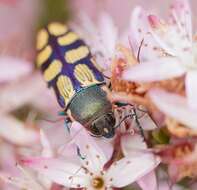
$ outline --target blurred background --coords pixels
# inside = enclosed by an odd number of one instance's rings
[[[0,0],[0,24],[1,28],[0,33],[0,47],[1,53],[5,53],[14,54],[24,53],[26,57],[33,55],[29,52],[29,48],[31,48],[34,41],[35,32],[38,27],[43,25],[54,18],[58,20],[66,21],[71,20],[75,20],[78,15],[82,12],[87,14],[91,19],[97,19],[99,13],[104,11],[109,13],[113,18],[116,24],[120,30],[124,30],[128,25],[132,9],[136,6],[139,5],[143,7],[151,13],[158,13],[158,11],[160,15],[167,15],[166,11],[169,6],[170,0],[151,0],[147,1],[143,0],[80,0],[59,0],[57,1],[49,0]],[[196,0],[191,0],[193,12],[197,11]]]
[[[0,173],[5,171],[18,176],[17,170],[12,168],[20,155],[39,155],[42,149],[39,142],[39,128],[47,128],[53,127],[48,132],[49,137],[52,141],[53,150],[64,142],[59,139],[66,139],[63,133],[59,127],[59,123],[46,122],[46,119],[55,120],[58,118],[57,114],[60,108],[57,103],[54,95],[47,87],[39,73],[35,68],[35,38],[37,30],[49,22],[54,20],[66,22],[77,21],[80,13],[85,13],[95,22],[101,12],[106,12],[111,15],[115,23],[120,31],[124,31],[129,27],[129,23],[132,10],[138,5],[142,6],[150,13],[160,14],[165,18],[168,14],[168,8],[171,0],[81,0],[0,0]],[[197,10],[197,1],[191,0],[192,10],[194,14]],[[0,182],[0,189],[13,189],[5,184]],[[53,126],[56,126],[56,134],[54,134]],[[197,19],[193,21],[194,27],[197,23]],[[60,121],[63,126],[63,122]]]

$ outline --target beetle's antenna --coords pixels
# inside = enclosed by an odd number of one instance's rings
[[[110,79],[112,78],[108,76],[107,76],[103,74],[101,74],[105,77],[103,78]]]
[[[118,125],[115,126],[115,128],[121,127],[120,126],[124,120],[125,121],[127,118],[132,117],[134,116],[132,114],[128,114],[130,115],[127,115],[120,121]]]
[[[121,127],[120,126],[122,123],[124,121],[128,118],[130,117],[134,119],[139,129],[142,136],[145,137],[144,134],[143,129],[139,121],[139,117],[138,119],[137,115],[135,107],[133,110],[132,108],[132,113],[128,115],[127,115],[120,121],[118,125],[115,126],[115,128]]]
[[[142,127],[139,121],[137,116],[136,109],[132,109],[132,116],[134,119],[140,131],[141,135],[145,138],[144,132]]]

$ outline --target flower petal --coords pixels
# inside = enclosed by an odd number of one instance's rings
[[[11,174],[1,172],[0,175],[0,179],[6,183],[11,184],[16,187],[20,189],[37,190],[44,190],[44,188],[40,187],[42,186],[38,184],[40,183],[36,183],[33,179],[29,178],[21,177],[17,177],[10,175]]]
[[[103,53],[105,52],[105,54],[112,58],[115,52],[116,45],[118,37],[118,30],[114,23],[113,18],[109,15],[107,13],[103,13],[100,15],[99,24],[99,34],[102,40],[103,46],[105,47],[105,51]]]
[[[104,74],[110,75],[110,68],[111,60],[113,57],[115,53],[115,47],[118,35],[117,27],[115,25],[111,16],[106,13],[103,12],[103,13],[98,16],[100,16],[98,22],[96,23],[92,20],[91,20],[89,16],[85,14],[81,14],[79,19],[80,21],[81,27],[78,27],[78,25],[74,25],[75,28],[84,38],[87,43],[91,48],[93,54],[97,63],[101,70],[109,72]],[[85,30],[81,30],[82,27]]]
[[[136,134],[134,135],[127,134],[127,135],[122,136],[121,139],[121,145],[123,153],[125,156],[132,155],[137,156],[135,155],[143,154],[143,152],[147,150],[147,146],[142,137],[141,136]]]
[[[141,119],[140,117],[140,124],[144,130],[153,130],[157,128],[157,125],[156,124],[150,116],[149,114],[145,114]]]
[[[186,98],[183,97],[172,93],[167,92],[163,90],[156,89],[152,89],[151,91],[150,89],[149,95],[152,101],[158,108],[159,109],[167,115],[188,126],[192,128],[197,129],[197,124],[196,126],[197,121],[196,112],[197,110],[193,109],[189,106],[188,106]]]
[[[133,81],[138,82],[150,82],[163,80],[173,78],[171,77],[176,77],[180,76],[185,72],[183,68],[179,65],[178,60],[177,60],[174,58],[164,58],[153,61],[141,63],[130,67],[123,72],[122,78],[125,80]]]
[[[149,30],[149,26],[147,16],[145,12],[141,7],[137,6],[137,8],[136,6],[132,12],[130,24],[131,24],[131,35],[132,33],[131,39],[133,43],[131,44],[134,45],[134,49],[137,49],[139,46],[144,37],[148,31]]]
[[[27,75],[32,71],[32,64],[24,60],[17,58],[5,56],[1,56],[0,59],[0,67],[1,65],[0,74],[0,82],[5,82],[17,79],[20,77]]]
[[[155,47],[159,46],[158,45],[150,33],[150,26],[148,20],[147,14],[141,7],[137,6],[133,11],[131,17],[131,22],[130,20],[131,25],[131,29],[130,34],[131,34],[129,38],[133,49],[135,51],[135,55],[137,56],[139,52],[139,48],[140,48],[140,52],[139,57],[140,61],[146,61],[153,60],[153,58],[158,57],[159,54],[158,51],[155,51]]]
[[[88,186],[89,182],[89,180],[88,176],[83,168],[70,162],[71,161],[58,159],[46,158],[41,157],[39,158],[30,158],[23,160],[22,161],[23,165],[30,167],[35,170],[39,172],[41,174],[45,176],[52,181],[64,186],[74,188],[84,187]]]
[[[196,108],[197,110],[197,84],[196,86],[197,82],[197,71],[189,71],[186,76],[186,92],[189,106],[191,106],[191,108]]]
[[[52,157],[53,155],[53,151],[49,141],[46,135],[42,129],[40,131],[40,139],[42,146],[43,150],[42,148],[42,156],[45,157]]]
[[[156,172],[152,171],[151,172],[147,174],[138,180],[137,182],[142,189],[143,190],[158,190],[157,182],[155,173]]]
[[[139,179],[151,171],[158,165],[159,161],[159,159],[157,159],[152,155],[147,153],[140,156],[135,157],[131,156],[127,156],[124,158],[112,164],[112,165],[109,169],[106,174],[106,180],[109,185],[110,183],[112,187],[122,187],[132,183]]]
[[[153,130],[157,128],[157,125],[156,124],[150,116],[147,111],[148,110],[144,110],[136,109],[137,116],[138,116],[141,127],[145,130]],[[132,124],[133,128],[139,129],[135,120],[133,120]]]
[[[0,118],[0,126],[1,124],[0,131],[0,136],[6,139],[15,144],[20,145],[31,145],[31,144],[36,142],[39,138],[39,135],[35,130],[26,128],[24,123],[21,122],[13,117],[9,116],[4,114],[3,116],[1,113]]]
[[[173,2],[171,8],[171,14],[173,19],[176,23],[178,25],[185,30],[185,35],[188,35],[191,41],[192,39],[192,26],[191,9],[188,0],[173,0]]]
[[[31,102],[31,100],[35,98],[39,98],[38,95],[43,90],[46,84],[44,83],[42,78],[41,78],[40,74],[35,74],[30,76],[29,76],[22,80],[13,82],[8,85],[2,86],[0,89],[0,102],[1,112],[8,112],[18,108],[18,107],[22,106],[27,103]]]
[[[71,134],[73,138],[73,140],[79,148],[81,156],[85,158],[86,159],[81,159],[82,164],[92,172],[94,173],[100,171],[102,171],[104,164],[108,161],[103,151],[96,143],[86,130],[81,124],[77,122],[73,122],[72,126],[71,127]]]

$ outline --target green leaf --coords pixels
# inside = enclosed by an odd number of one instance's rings
[[[154,140],[156,144],[169,144],[170,137],[166,131],[165,128],[161,128],[161,129],[153,131],[152,134]]]

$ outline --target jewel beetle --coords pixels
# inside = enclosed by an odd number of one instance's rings
[[[116,119],[115,118],[112,103],[108,100],[106,92],[101,88],[106,85],[105,79],[103,75],[99,70],[89,48],[81,38],[64,24],[57,22],[51,22],[48,26],[41,29],[38,33],[36,46],[37,54],[36,61],[37,67],[41,69],[43,76],[49,87],[54,89],[59,104],[63,109],[63,111],[67,117],[67,122],[74,120],[78,121],[90,131],[93,136],[111,138],[114,136],[115,132]]]

